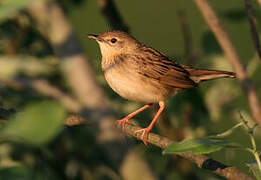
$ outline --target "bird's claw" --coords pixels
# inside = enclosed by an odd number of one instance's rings
[[[140,136],[139,134],[140,138],[147,147],[148,143],[148,140],[147,142],[148,138],[148,135],[150,131],[151,130],[147,128],[143,128],[143,129],[138,130],[134,132],[134,134],[137,138],[139,133],[140,134],[141,132],[141,134]]]
[[[116,125],[119,129],[121,126],[121,128],[124,133],[126,125],[126,124],[130,124],[133,125],[133,123],[128,119],[126,118],[122,118],[124,119],[118,120],[116,121]]]

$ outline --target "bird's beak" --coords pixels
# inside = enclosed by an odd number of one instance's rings
[[[98,37],[98,35],[91,34],[87,34],[87,37],[91,39],[98,40],[99,40]]]

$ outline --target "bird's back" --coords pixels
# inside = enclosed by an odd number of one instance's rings
[[[219,78],[236,78],[235,73],[231,72],[215,70],[201,69],[194,68],[180,64],[176,62],[171,60],[165,55],[153,49],[154,48],[147,47],[143,45],[140,49],[140,58],[144,65],[140,67],[141,73],[152,78],[159,80],[162,84],[169,85],[176,88],[189,88],[196,87],[198,83],[203,81],[216,79]]]

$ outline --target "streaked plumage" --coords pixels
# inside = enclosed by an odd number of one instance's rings
[[[141,138],[146,145],[147,143],[147,136],[165,106],[166,99],[183,89],[188,88],[194,88],[198,86],[196,85],[202,81],[228,77],[234,78],[235,74],[231,72],[211,70],[193,68],[183,65],[171,60],[165,55],[154,49],[146,46],[137,41],[135,38],[121,31],[110,31],[97,35],[90,35],[87,37],[94,39],[99,43],[102,56],[102,69],[106,79],[111,88],[121,96],[127,99],[139,102],[147,103],[147,105],[119,121],[118,122],[124,129],[125,123],[132,123],[128,120],[138,113],[151,105],[151,103],[159,103],[160,107],[152,122],[148,127],[141,130],[142,134]]]

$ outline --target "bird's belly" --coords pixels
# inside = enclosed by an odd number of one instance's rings
[[[110,87],[117,93],[124,98],[138,102],[148,103],[152,103],[162,101],[166,99],[167,97],[171,95],[172,91],[171,89],[163,86],[155,80],[147,78],[142,77],[140,74],[132,74],[122,70],[121,70],[117,68],[113,69],[110,69],[110,71],[104,73],[106,79]]]

